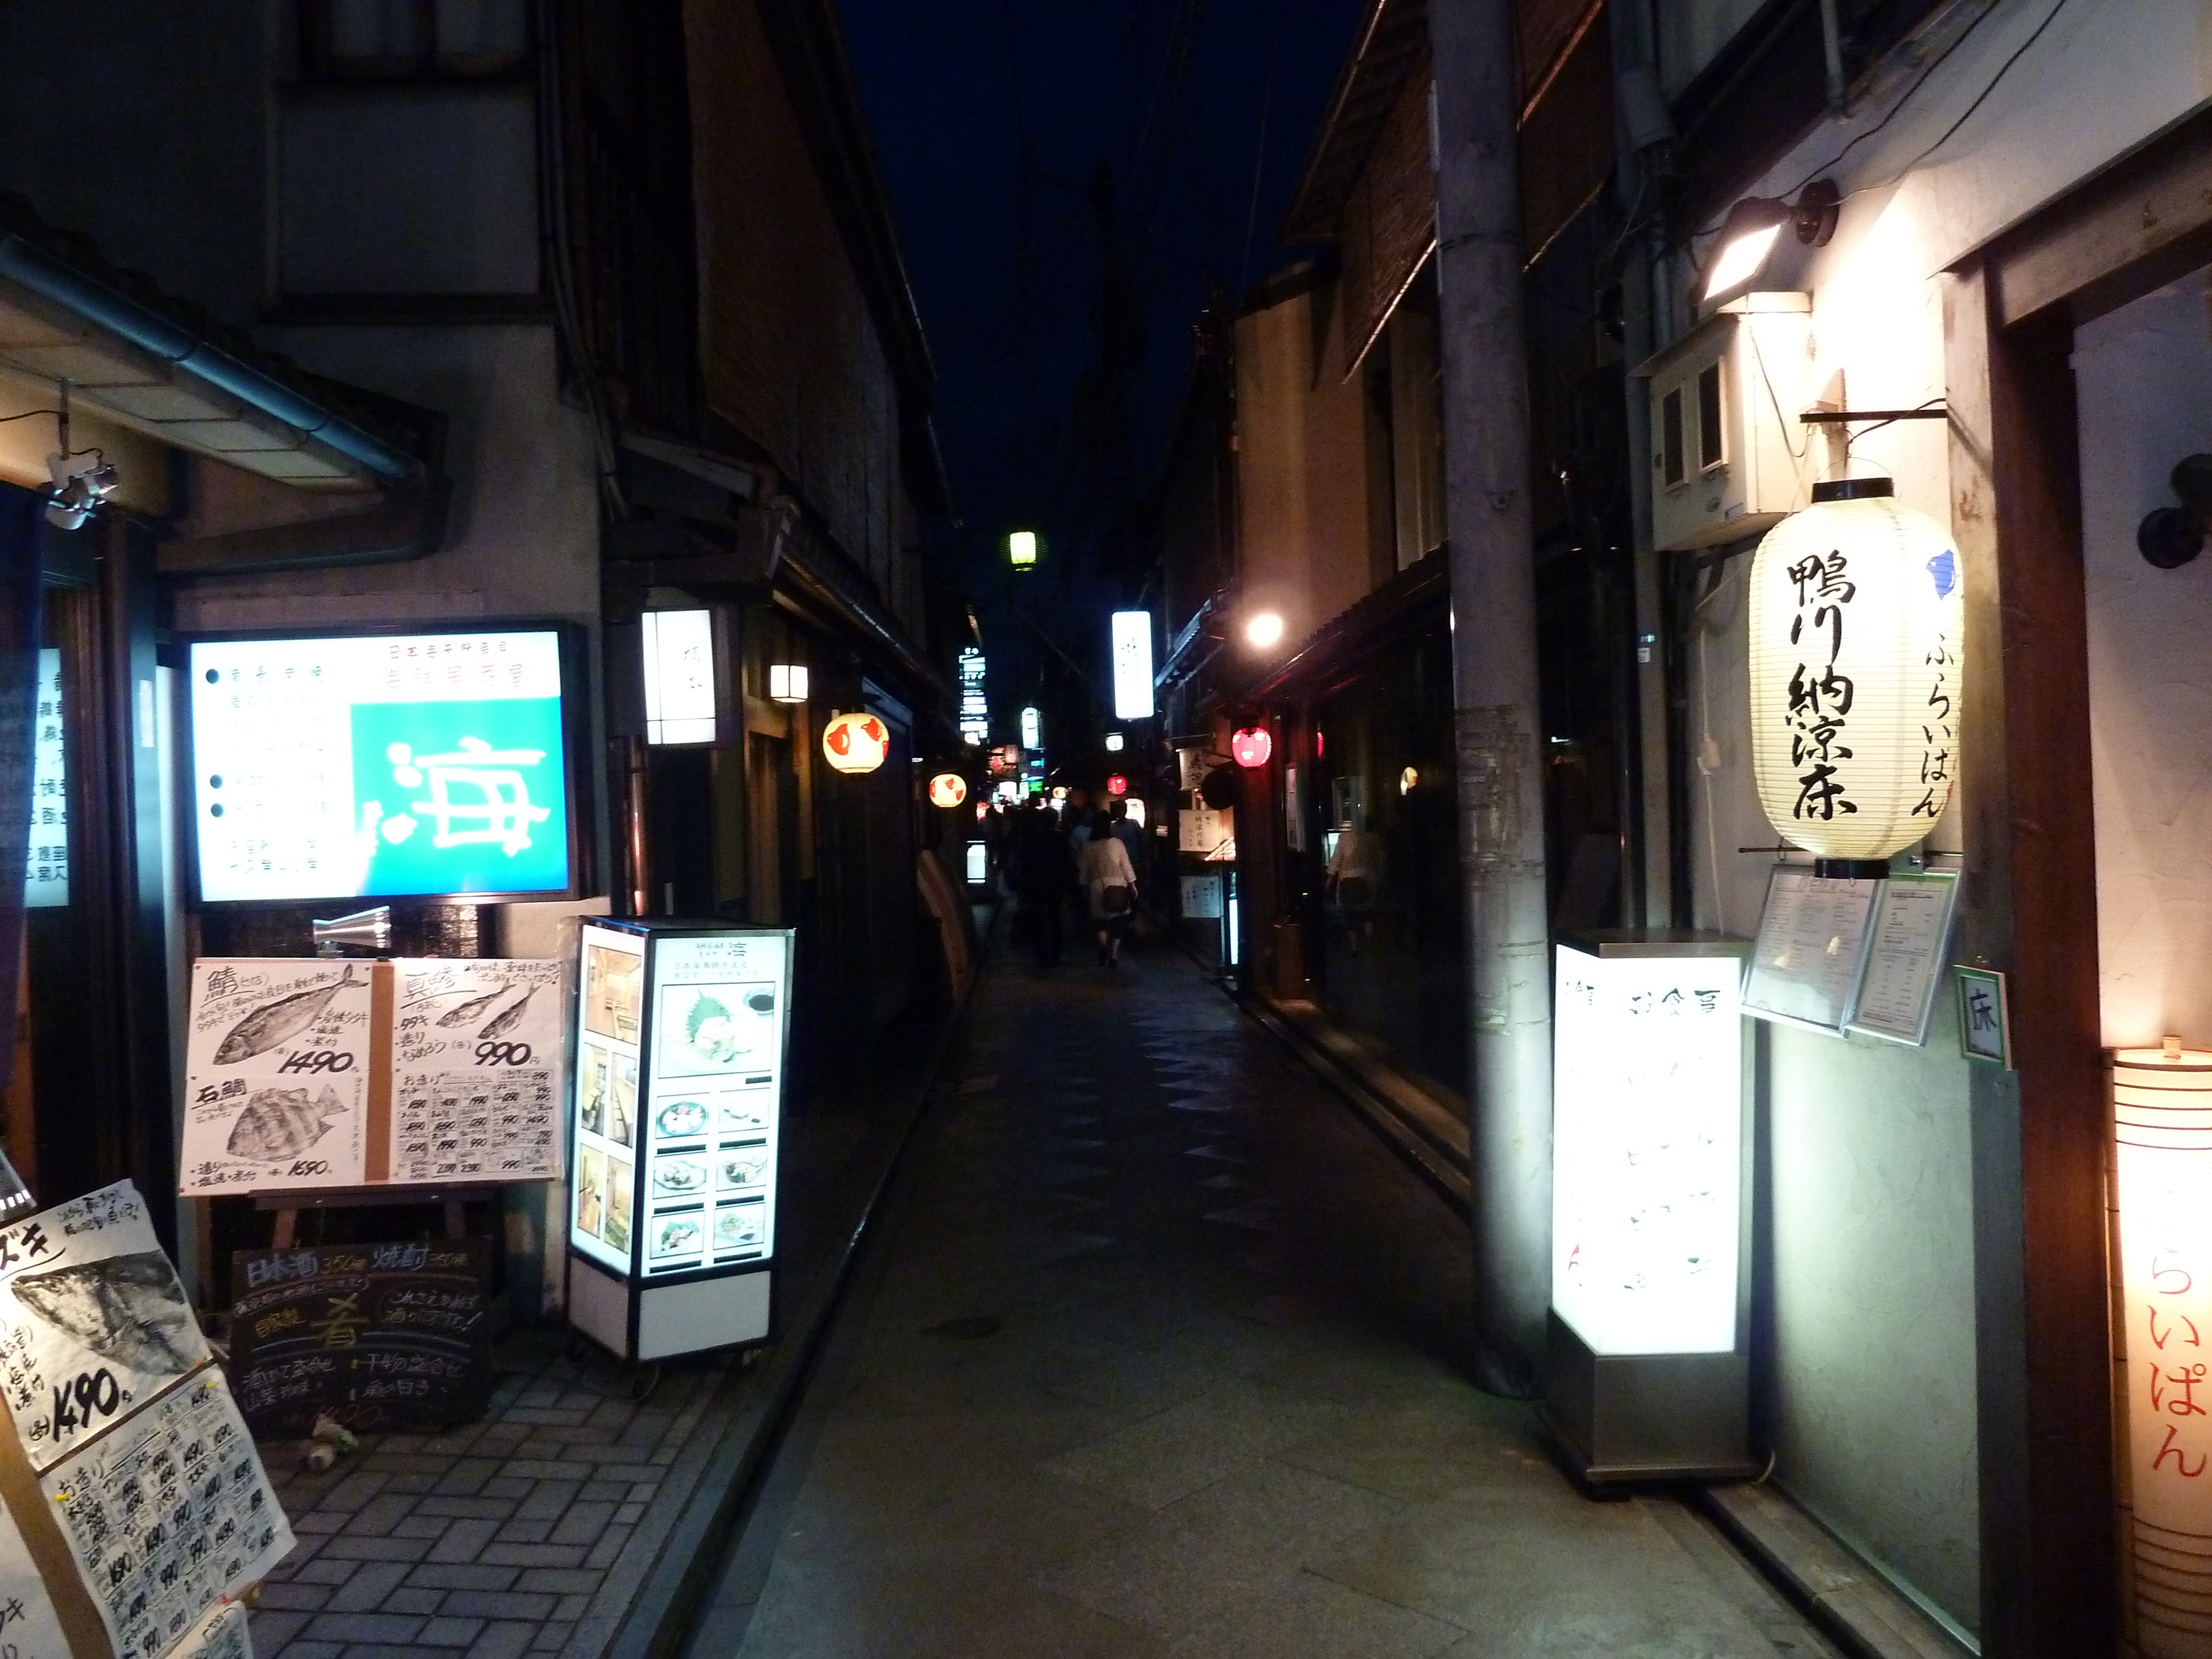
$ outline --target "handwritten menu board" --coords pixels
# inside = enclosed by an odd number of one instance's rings
[[[372,984],[377,964],[319,959],[209,959],[193,964],[188,1023],[180,1190],[187,1195],[361,1185],[366,1177],[374,1026]]]
[[[1850,1031],[1915,1046],[1925,1042],[1932,1007],[1943,975],[1944,957],[1960,882],[1955,872],[1933,872],[1893,874],[1886,880],[1875,913],[1868,955],[1849,1025]]]
[[[1872,910],[1882,884],[1878,880],[1823,878],[1803,866],[1780,866],[1775,868],[1741,998],[1745,1013],[1840,1034],[1849,1016],[1869,942]]]
[[[0,1229],[0,1386],[14,1434],[0,1441],[0,1490],[7,1525],[0,1528],[0,1644],[13,1643],[19,1657],[52,1650],[52,1622],[68,1634],[64,1652],[96,1652],[101,1633],[118,1659],[237,1651],[219,1605],[273,1568],[295,1542],[242,1419],[198,1328],[174,1270],[155,1241],[143,1199],[124,1182]]]
[[[565,1019],[563,963],[555,961],[490,959],[398,960],[388,1178],[394,1182],[555,1179],[562,1170],[562,1076]]]
[[[64,1461],[40,1480],[120,1659],[157,1659],[194,1630],[212,1605],[267,1575],[295,1542],[219,1368],[209,1365]]]
[[[321,1411],[358,1430],[439,1429],[479,1417],[487,1409],[489,1392],[489,1241],[471,1239],[240,1252],[234,1257],[234,1351],[231,1368],[242,1410],[257,1433],[304,1434]]]

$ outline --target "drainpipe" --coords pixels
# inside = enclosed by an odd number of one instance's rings
[[[1478,1382],[1495,1393],[1534,1395],[1543,1374],[1550,1272],[1551,1148],[1550,990],[1541,761],[1517,171],[1516,42],[1511,0],[1432,0],[1428,11],[1436,85],[1437,220],[1456,757],[1469,994],[1472,1189]]]

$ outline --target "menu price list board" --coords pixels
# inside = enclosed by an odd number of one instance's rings
[[[1881,881],[1821,878],[1802,866],[1776,867],[1742,991],[1744,1012],[1839,1034],[1846,1024],[1867,951],[1873,912]]]
[[[423,959],[398,961],[389,1180],[403,1183],[483,1180],[556,1179],[562,1169],[562,1104],[564,964],[550,960]]]
[[[380,964],[318,959],[202,959],[192,966],[179,1190],[189,1195],[362,1185],[366,1178],[375,1018],[374,986]]]
[[[244,1626],[222,1617],[224,1602],[273,1568],[295,1542],[243,1420],[199,1331],[173,1267],[157,1246],[143,1197],[126,1181],[0,1229],[0,1383],[13,1432],[0,1443],[0,1490],[8,1522],[0,1536],[0,1646],[13,1641],[18,1655],[98,1652],[102,1636],[117,1659],[235,1652]],[[54,1624],[67,1640],[52,1649]]]
[[[583,931],[574,1130],[578,1152],[570,1215],[571,1242],[584,1255],[619,1271],[652,1276],[764,1261],[773,1250],[780,1102],[789,989],[789,939],[780,933],[650,935],[587,926]]]
[[[362,961],[206,958],[192,965],[180,1192],[190,1196],[368,1186],[556,1180],[562,1174],[566,964],[547,959],[453,958]]]
[[[51,1470],[40,1481],[97,1602],[118,1659],[157,1659],[194,1632],[210,1607],[264,1576],[292,1549],[295,1540],[220,1370],[210,1364]]]
[[[1925,1042],[1934,1003],[1942,980],[1945,955],[1959,889],[1959,876],[1951,871],[1896,874],[1887,878],[1875,912],[1868,954],[1847,1029],[1853,1032],[1914,1046]]]
[[[489,1393],[489,1240],[470,1240],[329,1246],[238,1253],[233,1259],[234,1346],[230,1369],[242,1411],[255,1431],[267,1436],[305,1434],[322,1413],[358,1431],[436,1430],[477,1419],[488,1410]]]

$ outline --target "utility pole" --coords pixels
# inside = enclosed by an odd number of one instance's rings
[[[1435,76],[1438,247],[1457,775],[1469,994],[1472,1176],[1478,1381],[1491,1391],[1526,1396],[1541,1383],[1549,1302],[1552,1152],[1549,949],[1525,350],[1521,290],[1522,242],[1518,193],[1516,48],[1511,0],[1430,0],[1429,17]]]

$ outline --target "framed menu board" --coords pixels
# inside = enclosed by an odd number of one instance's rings
[[[1758,935],[1743,986],[1742,1007],[1746,1014],[1841,1035],[1848,1020],[1869,941],[1873,913],[1882,881],[1822,878],[1802,866],[1777,866],[1773,872]]]
[[[1914,1046],[1925,1043],[1932,1011],[1943,975],[1944,959],[1959,889],[1958,874],[1946,871],[1894,873],[1886,881],[1875,912],[1866,961],[1847,1030],[1855,1033]]]

